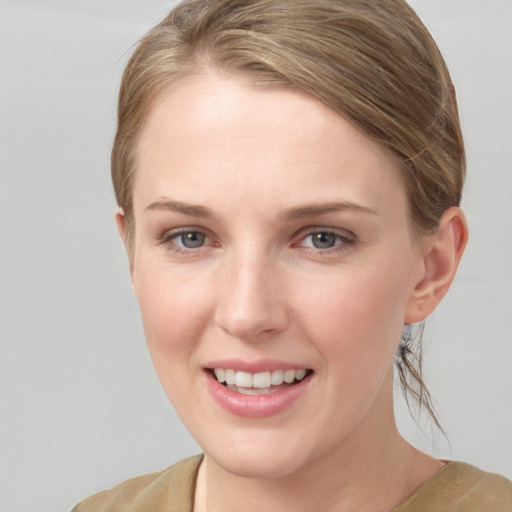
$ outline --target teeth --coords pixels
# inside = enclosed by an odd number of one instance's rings
[[[295,379],[299,381],[303,380],[306,375],[306,369],[298,369],[300,370],[296,370]]]
[[[274,385],[279,385],[283,383],[284,379],[284,371],[282,370],[276,370],[272,372],[271,379],[271,384]]]
[[[224,369],[220,368],[216,368],[214,371],[216,377],[219,382],[222,383],[226,381],[225,373],[226,373]]]
[[[234,385],[235,383],[235,371],[231,369],[227,369],[226,371],[225,369],[225,375],[226,383],[229,385]]]
[[[295,377],[295,370],[286,370],[284,373],[284,382],[288,383],[292,383],[294,381]]]
[[[271,372],[267,371],[265,372],[257,373],[253,375],[253,378],[252,387],[257,388],[269,388],[271,385]]]
[[[218,381],[222,383],[240,388],[251,389],[256,389],[260,390],[269,388],[272,386],[279,386],[285,383],[291,384],[295,381],[301,381],[306,377],[307,369],[287,370],[282,370],[266,371],[253,374],[249,372],[237,371],[231,369],[215,368],[214,373]],[[245,394],[251,394],[249,391]]]
[[[258,396],[272,393],[272,392],[271,388],[260,389],[252,388],[247,388],[239,387],[241,388],[237,388],[237,392],[241,393],[241,394]]]
[[[252,388],[253,386],[253,376],[251,373],[247,372],[242,372],[240,371],[235,373],[235,384],[237,387]]]

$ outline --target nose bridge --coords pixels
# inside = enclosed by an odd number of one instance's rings
[[[264,335],[274,334],[284,329],[287,319],[284,305],[278,292],[282,280],[280,275],[279,264],[268,251],[247,246],[232,251],[226,259],[219,277],[220,299],[217,305],[216,316],[216,321],[218,325],[232,336],[244,340],[257,341]]]

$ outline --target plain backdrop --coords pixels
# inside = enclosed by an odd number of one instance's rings
[[[113,223],[115,205],[109,179],[109,152],[114,130],[117,87],[133,43],[165,14],[174,3],[157,0],[0,0],[1,246],[1,512],[67,511],[83,497],[127,478],[160,469],[199,450],[180,423],[161,390],[147,354],[138,309],[131,292],[125,257]],[[410,418],[401,399],[397,399],[397,416],[401,430],[415,444],[440,456],[461,460],[512,477],[512,269],[512,96],[512,3],[508,0],[413,0],[413,4],[434,35],[450,67],[458,94],[468,156],[468,180],[464,203],[471,230],[470,243],[452,290],[427,325],[425,374],[449,439],[440,436],[420,417],[421,430]]]

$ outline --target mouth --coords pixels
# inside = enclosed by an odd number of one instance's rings
[[[232,392],[240,393],[240,394],[257,396],[270,394],[296,385],[311,375],[314,371],[306,368],[294,369],[279,369],[253,373],[226,368],[215,368],[210,370],[214,378]]]

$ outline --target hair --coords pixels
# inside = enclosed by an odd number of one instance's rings
[[[112,178],[118,205],[124,209],[127,243],[130,250],[135,230],[132,197],[137,142],[149,112],[155,101],[182,79],[196,75],[209,68],[244,78],[255,86],[290,87],[317,98],[342,116],[367,137],[386,146],[395,158],[407,191],[412,227],[417,235],[432,233],[438,225],[442,213],[449,207],[459,205],[465,174],[465,157],[454,88],[444,61],[432,36],[405,0],[184,0],[140,40],[124,72],[119,97],[117,130],[112,152]],[[416,356],[406,335],[400,344],[397,360],[398,375],[404,390],[426,408],[439,427],[421,371],[421,342]]]

